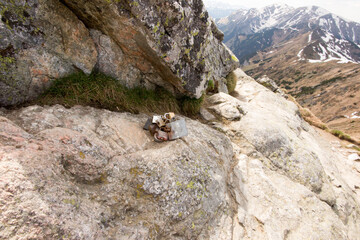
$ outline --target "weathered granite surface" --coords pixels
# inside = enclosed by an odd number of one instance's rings
[[[48,87],[54,79],[62,77],[74,72],[78,69],[89,74],[96,63],[97,52],[94,44],[85,25],[78,19],[74,13],[58,1],[54,0],[29,0],[31,1],[17,0],[11,1],[1,0],[0,5],[1,10],[0,14],[1,19],[0,26],[0,106],[13,105],[23,102],[38,95]]]
[[[360,186],[360,175],[356,153],[345,156],[335,149],[299,116],[296,106],[258,83],[240,70],[235,70],[238,80],[236,89],[232,96],[221,93],[213,95],[204,106],[205,115],[214,114],[205,125],[195,120],[186,119],[190,136],[172,142],[156,143],[149,133],[142,128],[148,116],[113,112],[86,107],[75,107],[68,109],[61,106],[46,107],[32,106],[14,111],[0,110],[0,223],[0,239],[7,239],[210,239],[217,240],[252,239],[293,239],[360,239],[360,210],[359,206]]]
[[[215,226],[223,214],[230,214],[226,180],[231,165],[233,154],[231,142],[226,136],[198,122],[187,119],[188,136],[180,140],[162,143],[156,143],[151,135],[142,128],[148,117],[144,115],[133,115],[125,113],[117,113],[85,107],[76,107],[69,109],[59,106],[45,108],[34,106],[3,115],[0,119],[0,218],[0,239],[130,239],[194,239],[202,232],[208,232],[210,226]]]
[[[212,96],[207,103],[207,110],[214,114],[218,120],[211,120],[207,122],[218,130],[225,133],[232,141],[236,160],[230,180],[232,194],[235,198],[238,208],[237,212],[233,219],[225,218],[214,235],[214,239],[240,239],[359,239],[360,215],[359,201],[360,191],[360,172],[356,170],[357,161],[349,161],[349,157],[341,154],[335,149],[301,118],[299,110],[294,103],[289,101],[258,83],[238,68],[235,72],[238,80],[235,92],[230,96],[220,92]]]
[[[236,68],[238,63],[229,50],[222,44],[220,34],[205,10],[201,0],[182,1],[178,0],[165,1],[133,0],[96,0],[92,1],[82,0],[77,1],[67,0],[0,0],[0,106],[15,105],[34,98],[47,89],[53,80],[81,70],[88,74],[95,70],[100,71],[115,78],[128,87],[142,86],[150,89],[156,86],[162,86],[176,95],[186,95],[199,98],[207,87],[208,81],[222,82],[227,74]]]

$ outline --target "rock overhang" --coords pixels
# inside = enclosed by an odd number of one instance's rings
[[[2,50],[14,45],[14,60],[1,79],[0,84],[4,85],[0,104],[4,106],[13,105],[35,98],[49,87],[52,81],[80,70],[86,73],[94,71],[101,71],[115,78],[128,87],[141,86],[148,88],[159,86],[163,87],[177,96],[185,95],[197,98],[201,97],[210,80],[214,81],[223,82],[226,75],[238,66],[231,53],[221,42],[221,35],[209,16],[201,0],[191,1],[135,1],[129,0],[125,1],[97,0],[91,2],[83,0],[78,1],[66,0],[60,1],[52,0],[24,1],[20,0],[15,2],[0,1],[3,6],[11,5],[25,9],[26,16],[24,24],[6,26],[6,21],[1,24],[0,31],[9,44],[1,46]],[[104,46],[90,33],[96,31],[112,42]],[[13,18],[22,19],[22,17],[15,14]]]

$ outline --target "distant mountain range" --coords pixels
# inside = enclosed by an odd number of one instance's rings
[[[218,27],[224,32],[225,36],[224,41],[239,59],[241,63],[244,63],[257,54],[258,51],[263,51],[270,48],[276,48],[302,35],[308,35],[308,41],[302,44],[297,55],[300,60],[308,60],[311,62],[322,62],[336,60],[343,62],[351,62],[360,63],[360,24],[355,22],[348,21],[321,8],[315,6],[295,8],[285,5],[274,4],[260,9],[239,10],[227,17],[217,20]]]
[[[272,79],[281,87],[287,90],[303,106],[308,108],[323,121],[331,127],[344,131],[360,138],[360,119],[351,119],[347,117],[355,113],[360,113],[360,23],[348,21],[319,7],[314,6],[295,8],[285,5],[272,5],[259,9],[241,9],[227,17],[216,20],[217,26],[225,33],[224,42],[239,59],[244,71],[255,79],[266,75]]]

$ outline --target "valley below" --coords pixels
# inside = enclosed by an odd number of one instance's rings
[[[238,57],[244,71],[255,79],[261,78],[265,75],[271,79],[287,93],[294,97],[302,107],[307,108],[321,120],[328,128],[340,131],[360,140],[360,61],[359,34],[360,24],[353,22],[349,22],[317,6],[295,8],[285,5],[274,4],[261,9],[240,10],[225,18],[217,19],[218,26],[225,33],[224,42],[234,53]]]
[[[251,59],[252,64],[243,67],[243,70],[252,77],[257,78],[266,75],[273,80],[288,93],[296,98],[299,103],[304,107],[309,109],[331,129],[337,129],[346,133],[360,140],[360,84],[359,80],[360,76],[360,68],[359,64],[349,63],[340,64],[335,61],[320,63],[310,63],[306,61],[299,61],[295,53],[297,49],[291,43],[289,46],[277,52],[259,54]]]

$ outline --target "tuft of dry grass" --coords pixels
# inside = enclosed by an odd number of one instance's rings
[[[152,91],[137,87],[138,88],[129,89],[123,86],[116,80],[101,73],[93,73],[89,75],[79,72],[64,78],[56,80],[48,91],[35,101],[36,104],[45,105],[49,105],[60,104],[66,107],[71,107],[75,105],[81,105],[107,109],[113,111],[125,111],[133,113],[137,113],[141,112],[148,113],[162,113],[171,111],[178,113],[181,111],[179,101],[163,88],[158,88]]]
[[[205,97],[205,95],[203,95],[198,99],[187,97],[183,97],[181,100],[181,108],[184,114],[188,116],[193,116],[199,113]]]
[[[229,73],[226,77],[227,82],[227,86],[229,94],[233,92],[235,89],[237,81],[238,80],[236,74],[233,72]]]
[[[328,131],[332,134],[343,140],[345,140],[352,143],[356,144],[360,144],[360,142],[353,138],[347,134],[346,134],[339,130],[332,129],[332,130]]]
[[[317,127],[330,133],[342,140],[346,140],[347,141],[355,144],[360,145],[360,141],[357,140],[351,137],[350,135],[346,134],[339,130],[331,129],[324,123],[312,113],[309,109],[305,108],[302,107],[292,96],[288,95],[288,99],[293,102],[298,106],[300,113],[300,114],[305,121],[306,121],[311,125]]]

